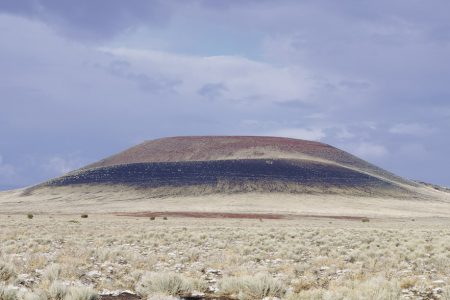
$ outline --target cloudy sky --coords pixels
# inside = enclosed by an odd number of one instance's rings
[[[179,135],[274,135],[316,140],[331,144],[405,177],[450,186],[450,2],[446,0],[309,1],[243,0],[160,0],[95,0],[64,1],[56,0],[0,0],[0,190],[31,185],[87,164],[148,139]]]

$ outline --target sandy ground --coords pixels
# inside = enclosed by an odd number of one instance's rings
[[[144,190],[138,190],[121,186],[80,186],[76,187],[42,188],[27,196],[22,196],[23,190],[0,192],[0,213],[24,213],[28,212],[41,213],[102,213],[125,212],[143,212],[148,211],[159,212],[170,211],[248,213],[259,213],[313,215],[385,217],[450,217],[450,194],[437,191],[431,188],[423,187],[421,191],[423,197],[398,199],[392,198],[347,196],[339,195],[291,194],[276,193],[272,194],[261,194],[257,193],[201,196],[195,197],[182,197],[150,198]]]

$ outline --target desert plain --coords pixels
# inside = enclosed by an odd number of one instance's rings
[[[382,215],[383,211],[365,217],[329,215],[314,211],[304,215],[260,214],[234,215],[230,212],[209,216],[197,210],[197,214],[184,216],[166,209],[164,213],[112,213],[72,214],[65,212],[54,214],[36,212],[27,214],[14,212],[0,214],[0,299],[65,299],[69,300],[124,297],[128,299],[277,299],[450,299],[450,219],[444,215],[439,217],[416,213],[408,215]]]

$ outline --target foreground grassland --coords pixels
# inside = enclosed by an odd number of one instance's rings
[[[102,295],[114,295],[128,291],[143,299],[169,299],[193,295],[200,298],[247,299],[279,298],[284,299],[450,299],[450,219],[402,219],[382,220],[372,219],[368,222],[345,220],[307,218],[298,220],[258,220],[170,218],[164,219],[137,218],[102,215],[89,215],[88,219],[76,215],[36,215],[31,219],[23,215],[0,215],[0,300],[28,299],[27,300],[63,299],[75,300],[94,299]]]

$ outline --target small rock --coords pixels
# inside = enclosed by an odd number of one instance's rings
[[[445,281],[444,283],[444,280],[436,280],[432,282],[434,285],[444,285]]]
[[[86,276],[90,277],[95,278],[101,277],[102,273],[98,272],[100,271],[92,270],[94,271],[90,271],[86,273]]]
[[[19,284],[23,285],[28,286],[32,285],[35,281],[35,278],[32,277],[28,274],[19,274],[17,277],[17,284]]]
[[[193,291],[191,294],[191,297],[201,298],[205,296],[205,293],[197,291]]]
[[[214,274],[218,275],[222,272],[220,270],[216,269],[208,269],[207,268],[206,273],[210,274]]]

